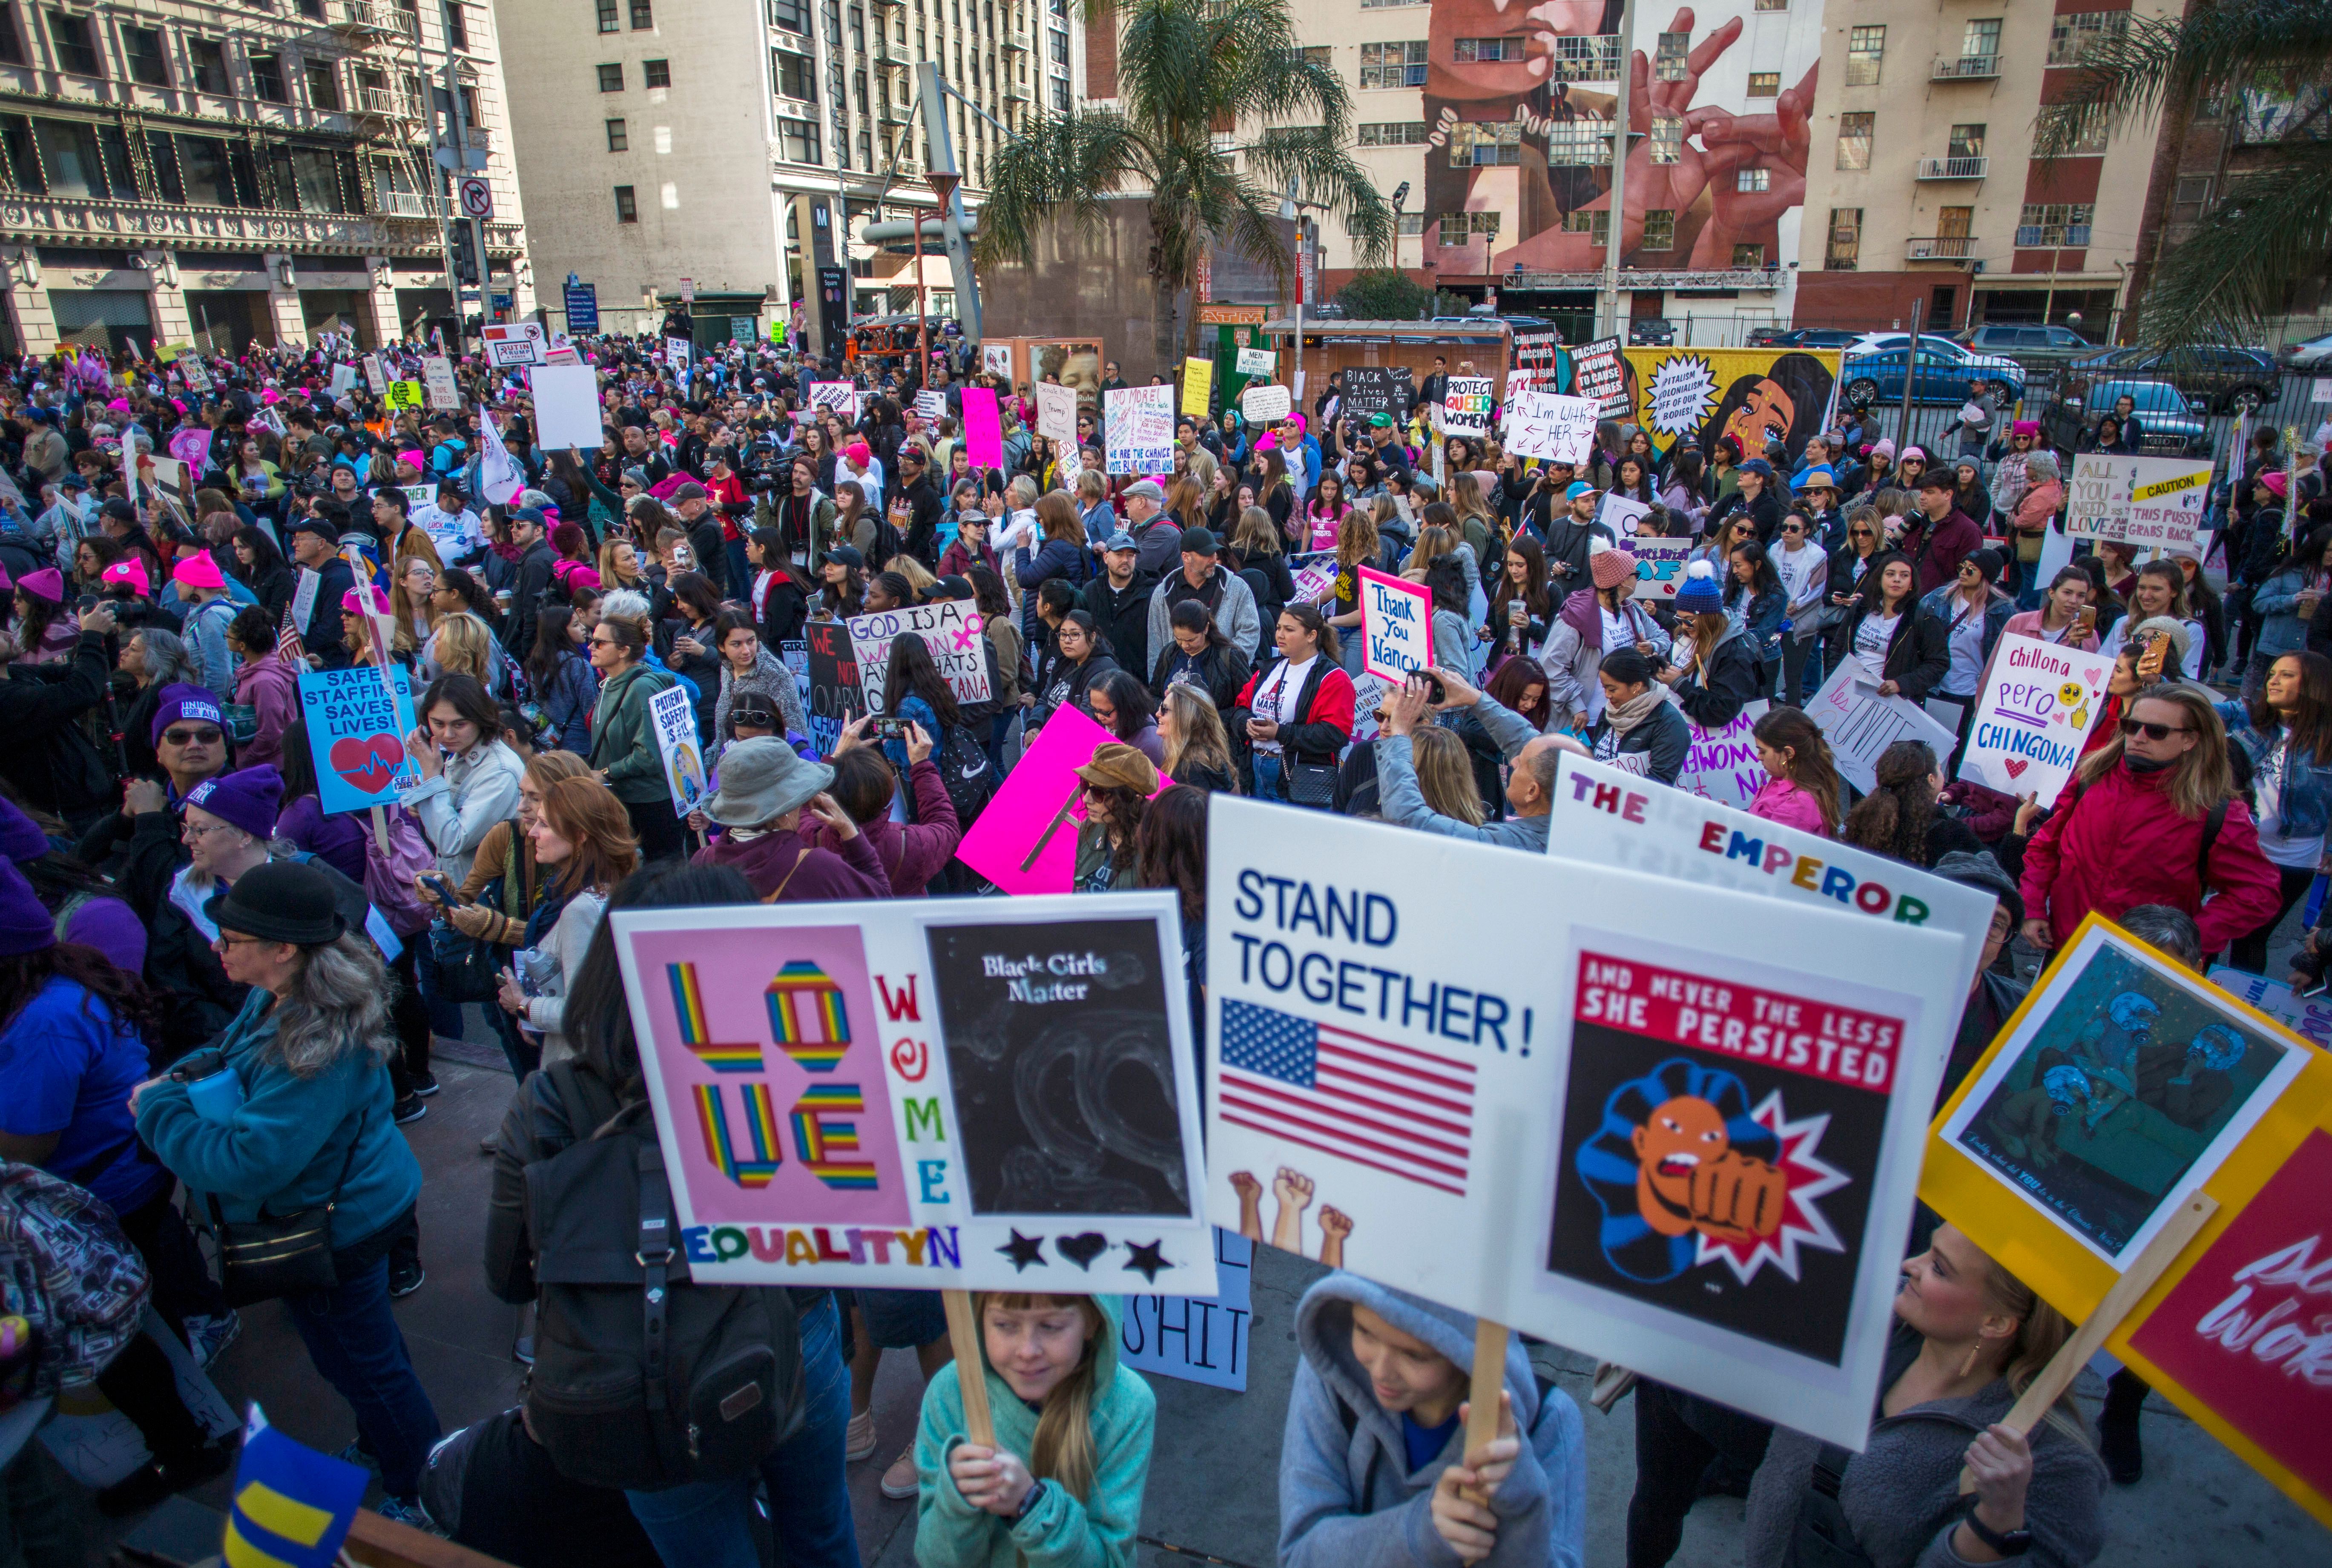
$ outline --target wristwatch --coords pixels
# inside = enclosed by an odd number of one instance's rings
[[[2018,1557],[2026,1554],[2031,1545],[2032,1538],[2030,1530],[2021,1527],[2003,1532],[1995,1531],[1987,1526],[1972,1508],[1964,1520],[1980,1541],[1992,1550],[2006,1557]]]
[[[1013,1516],[1013,1523],[1017,1524],[1025,1519],[1038,1503],[1047,1484],[1047,1478],[1037,1478],[1031,1485]]]

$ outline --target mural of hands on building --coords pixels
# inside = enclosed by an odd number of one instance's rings
[[[1609,208],[1609,130],[1614,109],[1620,0],[1553,0],[1524,10],[1516,0],[1435,0],[1427,48],[1426,261],[1448,271],[1589,271],[1602,266]],[[1630,52],[1630,157],[1620,230],[1624,262],[1639,267],[1712,269],[1765,265],[1782,259],[1782,220],[1803,204],[1818,58],[1786,90],[1762,65],[1780,59],[1787,13],[1755,14],[1745,5],[1706,28],[1693,7],[1678,7],[1648,52]],[[1771,113],[1738,112],[1716,100],[1740,101],[1744,78],[1751,96],[1772,99]]]

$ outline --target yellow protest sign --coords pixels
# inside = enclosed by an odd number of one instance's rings
[[[1210,358],[1192,356],[1186,359],[1180,410],[1182,413],[1202,418],[1209,412],[1214,364]]]
[[[425,396],[424,383],[416,380],[398,380],[389,384],[386,398],[387,404],[394,410],[419,409],[425,405]]]

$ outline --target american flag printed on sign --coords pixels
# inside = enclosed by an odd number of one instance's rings
[[[1223,1120],[1463,1197],[1469,1162],[1476,1074],[1472,1064],[1238,1001],[1225,1000],[1218,1103]]]

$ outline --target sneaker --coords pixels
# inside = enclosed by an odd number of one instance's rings
[[[433,1097],[439,1092],[441,1087],[428,1070],[425,1069],[411,1076],[412,1095],[420,1098]]]
[[[416,1121],[426,1115],[427,1107],[422,1103],[418,1095],[415,1094],[397,1102],[393,1107],[392,1117],[394,1124],[402,1125]]]
[[[499,1154],[499,1138],[497,1134],[489,1136],[480,1140],[478,1150],[480,1155],[490,1157]]]
[[[867,1459],[874,1452],[878,1442],[872,1409],[853,1415],[848,1423],[846,1438],[846,1462],[855,1462]]]
[[[400,1298],[416,1291],[425,1280],[425,1271],[417,1260],[392,1259],[389,1269],[388,1294],[392,1299]]]
[[[377,1506],[376,1510],[380,1516],[392,1522],[434,1535],[443,1536],[444,1533],[436,1525],[417,1498],[403,1499],[386,1496]]]
[[[919,1487],[919,1476],[913,1447],[909,1446],[884,1472],[880,1482],[881,1494],[887,1499],[903,1500],[916,1497]]]
[[[531,1335],[523,1335],[516,1337],[513,1344],[511,1354],[514,1360],[530,1367],[535,1364],[535,1336]]]
[[[378,1458],[364,1450],[359,1441],[352,1441],[333,1456],[341,1461],[378,1474],[381,1468]]]
[[[233,1451],[226,1442],[215,1441],[174,1462],[150,1459],[121,1480],[100,1491],[96,1500],[100,1513],[111,1518],[144,1512],[171,1496],[200,1485],[224,1473],[233,1462]]]
[[[219,1315],[190,1316],[186,1319],[185,1326],[190,1349],[199,1366],[206,1369],[238,1338],[241,1326],[239,1314],[230,1309]]]

